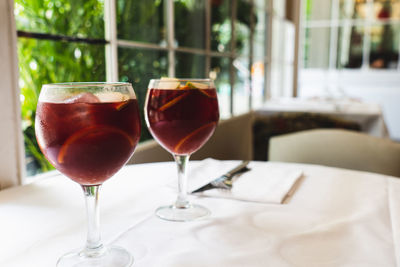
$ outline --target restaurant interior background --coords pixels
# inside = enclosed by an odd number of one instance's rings
[[[34,134],[34,118],[38,95],[42,84],[47,83],[71,81],[127,81],[132,83],[142,109],[149,79],[163,76],[193,78],[209,77],[215,80],[220,104],[221,119],[227,119],[262,107],[268,100],[280,98],[320,98],[338,103],[352,99],[381,104],[391,140],[400,140],[400,122],[397,116],[400,112],[400,0],[304,0],[300,1],[270,0],[104,0],[5,0],[0,5],[0,53],[1,58],[0,77],[2,81],[0,94],[1,126],[1,171],[11,177],[20,177],[33,175],[53,169],[39,151]],[[149,140],[150,136],[142,120],[143,129],[141,141]]]

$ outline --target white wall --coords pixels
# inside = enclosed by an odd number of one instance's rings
[[[24,167],[23,152],[22,133],[20,123],[20,113],[18,83],[18,72],[16,48],[16,31],[14,23],[13,10],[13,0],[1,0],[0,3],[0,189],[21,183]]]
[[[389,131],[390,137],[395,140],[400,141],[400,72],[395,70],[391,71],[379,70],[350,70],[328,71],[312,69],[304,69],[300,71],[299,86],[299,97],[332,96],[336,98],[347,97],[357,98],[366,102],[370,102],[380,104],[382,108],[384,117]]]

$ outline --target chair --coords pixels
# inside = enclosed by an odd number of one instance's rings
[[[270,137],[301,131],[322,128],[335,128],[352,130],[356,131],[360,131],[361,129],[360,125],[356,122],[344,120],[335,116],[324,114],[318,114],[303,112],[283,112],[278,114],[258,116],[255,120],[253,126],[253,159],[255,160],[264,161],[268,160],[268,148]]]
[[[206,142],[206,144],[191,156],[191,160],[201,160],[210,157],[222,160],[251,160],[253,153],[252,141],[253,136],[251,130],[254,118],[254,112],[249,112],[244,114],[220,121],[213,136]],[[154,140],[150,140],[143,143],[139,144],[133,156],[127,164],[133,164],[153,162],[173,161],[172,155],[164,149]]]
[[[310,130],[273,137],[270,139],[269,150],[269,160],[274,161],[291,162],[317,164],[323,165],[378,173],[400,177],[400,144],[387,139],[370,136],[366,134],[347,130],[329,129],[319,129],[315,130]]]

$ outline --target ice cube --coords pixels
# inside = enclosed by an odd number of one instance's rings
[[[123,94],[119,92],[105,92],[103,93],[97,95],[97,96],[100,102],[105,102],[109,103],[116,102],[120,102],[128,100],[129,98],[128,96]]]
[[[77,95],[75,95],[65,100],[64,103],[99,103],[100,101],[100,99],[98,97],[91,93],[85,92],[86,93],[81,93]]]
[[[180,83],[178,79],[174,78],[162,77],[160,81],[157,86],[157,89],[178,89],[180,85]]]

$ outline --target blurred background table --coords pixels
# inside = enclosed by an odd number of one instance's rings
[[[389,133],[387,129],[381,108],[378,104],[367,103],[346,99],[341,100],[339,99],[312,99],[290,98],[282,98],[280,99],[274,99],[266,102],[261,108],[257,109],[257,113],[264,115],[272,115],[278,113],[309,113],[326,115],[338,118],[344,120],[358,123],[360,126],[362,131],[371,135],[379,137],[389,137]]]
[[[193,222],[181,223],[164,221],[155,217],[154,210],[159,206],[173,202],[177,193],[171,185],[176,183],[176,166],[171,162],[127,165],[103,186],[100,197],[103,241],[126,247],[135,257],[134,267],[160,266],[167,267],[189,266],[193,267],[208,266],[230,267],[247,266],[387,266],[395,266],[400,260],[400,181],[396,178],[377,174],[311,165],[270,162],[253,162],[250,164],[273,164],[278,168],[296,167],[304,171],[304,177],[293,197],[284,204],[262,204],[228,199],[196,198],[195,202],[206,206],[213,212],[209,218]],[[83,196],[80,187],[57,172],[27,185],[0,191],[0,267],[54,266],[58,257],[70,250],[84,244],[86,231]],[[195,167],[199,162],[193,161],[190,166]]]

